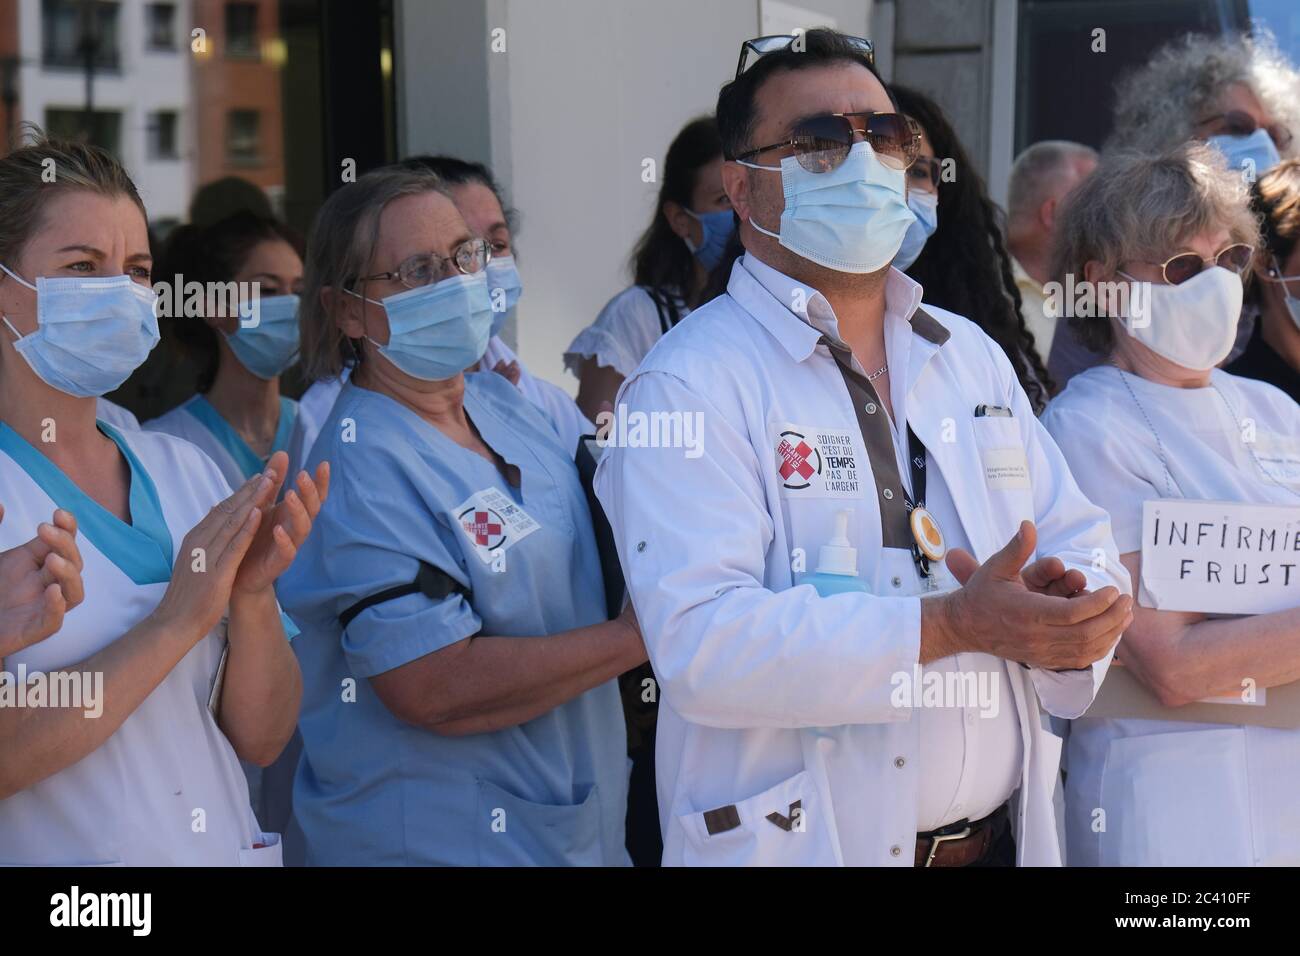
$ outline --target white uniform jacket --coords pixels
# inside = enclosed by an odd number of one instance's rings
[[[621,431],[600,462],[595,485],[610,522],[661,693],[657,749],[658,791],[666,865],[913,865],[918,818],[919,717],[895,703],[893,691],[919,660],[921,584],[908,550],[883,546],[880,495],[893,501],[894,491],[877,486],[849,390],[806,305],[821,294],[791,281],[789,303],[777,297],[746,268],[747,256],[734,266],[728,292],[695,312],[662,339],[618,394]],[[1003,546],[1027,517],[1037,523],[1039,551],[1084,572],[1091,587],[1129,587],[1112,542],[1107,516],[1081,494],[1053,441],[1040,426],[1002,351],[970,321],[939,309],[917,312],[921,287],[892,271],[887,286],[886,348],[891,374],[891,400],[929,451],[930,488],[946,485],[962,538],[981,562]],[[1087,670],[1059,673],[1006,665],[1023,744],[1020,783],[1012,798],[1012,819],[1020,865],[1061,865],[1058,801],[1061,739],[1052,733],[1047,713],[1070,718],[1088,708],[1109,664],[1110,655]],[[860,575],[872,591],[823,597],[795,580],[800,554],[814,570],[819,546],[830,540],[835,511],[848,508]],[[675,426],[694,441],[675,448],[661,447]],[[978,405],[1005,406],[1011,417],[974,416]]]

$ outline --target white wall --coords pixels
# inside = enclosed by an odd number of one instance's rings
[[[188,30],[191,19],[189,0],[177,0],[177,50],[164,53],[145,50],[145,0],[124,0],[118,14],[120,72],[94,74],[94,109],[121,112],[121,158],[138,186],[151,219],[184,218],[192,189],[193,141],[193,104],[190,79]],[[41,0],[21,0],[19,8],[20,55],[23,60],[20,72],[21,119],[44,126],[46,107],[79,109],[84,105],[84,74],[81,70],[43,69]],[[177,111],[179,159],[155,162],[147,159],[146,144],[148,115],[157,110]]]
[[[661,163],[671,139],[687,120],[713,109],[719,87],[733,76],[741,42],[760,33],[760,0],[456,0],[406,0],[399,9],[400,103],[404,151],[438,148],[491,162],[522,216],[519,265],[526,291],[519,308],[518,351],[531,371],[576,392],[576,380],[563,371],[562,353],[575,334],[593,320],[605,301],[630,282],[626,259],[653,211],[658,184],[641,182],[643,159]],[[799,0],[797,6],[815,13],[809,27],[829,19],[846,32],[865,36],[871,7],[869,0]],[[441,110],[436,89],[455,82],[461,110]],[[506,52],[490,53],[491,29],[505,28]],[[767,9],[769,25],[780,21],[790,3]],[[475,74],[484,76],[484,95],[473,88]]]

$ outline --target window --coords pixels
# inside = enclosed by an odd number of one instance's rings
[[[155,51],[176,50],[176,6],[172,3],[149,3],[146,7],[146,48]]]
[[[84,68],[86,61],[86,28],[88,24],[93,63],[98,69],[117,70],[119,65],[118,3],[100,0],[84,3],[73,0],[42,0],[42,63],[49,67]]]
[[[258,7],[257,3],[241,2],[228,2],[225,9],[226,56],[234,58],[258,58],[259,48],[257,34],[257,19]]]
[[[174,111],[157,111],[149,115],[147,130],[147,155],[150,160],[173,160],[179,158],[177,137],[178,123],[178,113]]]
[[[44,126],[47,133],[54,138],[88,142],[120,156],[121,113],[116,111],[95,111],[88,117],[83,108],[46,108]]]
[[[261,161],[260,134],[260,114],[257,110],[235,109],[228,112],[227,119],[226,142],[227,161],[234,165],[258,165]]]

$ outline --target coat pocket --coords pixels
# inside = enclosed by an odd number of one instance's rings
[[[810,774],[805,770],[748,799],[708,810],[677,815],[685,834],[683,863],[689,866],[835,866],[836,856],[831,835],[833,831],[822,810],[821,802]]]
[[[601,844],[601,808],[598,787],[593,783],[582,802],[575,804],[540,804],[516,796],[490,781],[479,779],[477,785],[478,797],[476,835],[478,864],[482,866],[601,866],[604,862]]]
[[[266,845],[259,847],[239,850],[239,867],[270,867],[277,868],[283,866],[281,835],[274,833],[264,833],[261,840]]]
[[[1103,866],[1252,866],[1251,811],[1247,780],[1244,727],[1226,727],[1219,729],[1152,734],[1111,739],[1102,775],[1101,800],[1106,830],[1099,833],[1099,863]]]

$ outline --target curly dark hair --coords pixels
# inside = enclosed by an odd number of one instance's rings
[[[938,183],[939,208],[937,229],[907,273],[923,286],[926,302],[971,319],[1004,350],[1034,409],[1040,413],[1056,389],[1021,314],[1021,301],[1004,241],[1003,212],[989,199],[986,187],[941,108],[930,97],[895,83],[891,88],[902,112],[916,120],[926,133],[938,161],[951,160],[956,170],[955,179]]]

